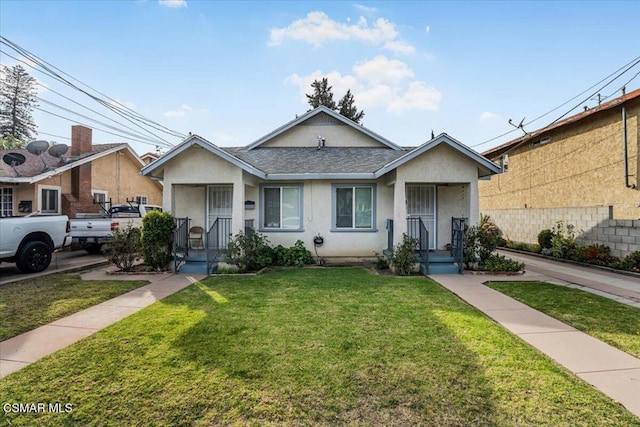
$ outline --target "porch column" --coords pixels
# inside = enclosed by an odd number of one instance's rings
[[[394,221],[394,246],[402,241],[402,234],[407,231],[407,225],[406,188],[405,181],[396,180],[394,187],[394,207],[393,211],[394,213],[393,217]]]
[[[468,202],[469,210],[469,225],[477,225],[479,222],[479,196],[478,181],[469,183],[469,189],[467,193],[469,198]]]

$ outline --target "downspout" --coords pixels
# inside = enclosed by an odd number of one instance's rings
[[[626,106],[623,103],[622,108],[622,115],[623,135],[624,161],[625,187],[634,189],[637,186],[634,184],[630,184],[629,180],[630,174],[629,176],[628,156],[628,152],[627,129]]]

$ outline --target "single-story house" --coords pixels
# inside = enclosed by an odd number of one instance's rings
[[[477,223],[479,215],[478,196],[478,180],[499,172],[498,166],[470,148],[444,133],[417,147],[404,148],[325,107],[321,106],[300,116],[244,147],[219,147],[194,133],[157,160],[141,169],[141,174],[164,182],[163,208],[177,217],[190,219],[190,226],[197,225],[222,239],[247,228],[253,228],[267,236],[271,243],[290,246],[300,239],[310,251],[315,249],[327,261],[369,259],[402,239],[402,233],[418,234],[414,225],[420,220],[428,232],[428,250],[443,249],[451,243],[452,217],[464,217],[471,223]],[[324,239],[322,246],[314,248],[314,239],[317,235]]]
[[[109,202],[116,204],[123,204],[130,200],[153,204],[160,204],[162,200],[162,183],[140,176],[138,171],[146,164],[127,143],[92,144],[92,129],[80,125],[72,126],[70,147],[60,144],[51,146],[47,151],[45,142],[41,151],[32,152],[26,149],[0,149],[0,216],[22,216],[38,212],[41,215],[51,215],[64,214],[72,218],[79,212],[101,213],[100,203]]]

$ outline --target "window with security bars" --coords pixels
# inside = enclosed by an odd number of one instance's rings
[[[13,216],[13,188],[9,187],[0,187],[0,217],[4,217]]]

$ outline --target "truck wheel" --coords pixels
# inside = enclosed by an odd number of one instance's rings
[[[90,244],[83,246],[83,249],[89,253],[92,254],[100,254],[102,250],[102,244]]]
[[[50,264],[52,257],[52,250],[48,244],[40,241],[30,241],[25,244],[20,251],[16,260],[16,265],[19,270],[24,273],[36,273],[45,270]]]

